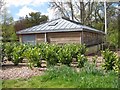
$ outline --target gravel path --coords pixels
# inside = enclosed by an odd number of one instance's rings
[[[0,70],[0,78],[4,80],[9,79],[14,79],[25,78],[29,78],[33,76],[42,75],[45,69],[46,68],[41,69],[43,68],[33,68],[33,70],[30,69],[26,64],[22,64],[22,63],[17,66],[14,66],[14,65],[10,63],[11,64],[9,64],[2,66],[2,68]]]

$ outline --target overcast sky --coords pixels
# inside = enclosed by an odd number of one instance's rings
[[[45,15],[48,15],[51,20],[53,11],[50,9],[49,4],[49,0],[4,0],[6,1],[6,5],[9,13],[14,19],[14,20],[18,20],[20,16],[21,17],[25,17],[27,15],[31,12],[40,12]]]

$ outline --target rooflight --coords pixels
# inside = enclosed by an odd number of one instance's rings
[[[50,26],[54,26],[59,22],[52,22],[48,25]]]

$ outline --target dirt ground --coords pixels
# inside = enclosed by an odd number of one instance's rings
[[[7,62],[5,65],[4,64],[0,70],[0,78],[4,80],[9,79],[14,79],[25,78],[29,78],[33,76],[42,75],[44,72],[45,68],[38,68],[36,67],[32,69],[34,70],[31,70],[25,63],[21,63],[17,66],[14,66],[11,62]]]
[[[14,79],[25,78],[29,78],[33,76],[35,76],[42,75],[46,69],[46,67],[40,68],[38,68],[36,67],[31,70],[26,63],[19,63],[19,65],[18,66],[14,66],[14,64],[12,62],[8,61],[5,63],[4,64],[0,70],[0,78],[4,80],[9,79]],[[90,62],[92,60],[92,56],[90,56],[88,58]],[[96,65],[99,66],[102,61],[99,60],[98,64]],[[75,67],[76,67],[76,63],[73,63],[72,66]],[[101,59],[101,57],[98,58]]]

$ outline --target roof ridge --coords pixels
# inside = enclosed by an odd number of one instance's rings
[[[62,17],[62,19],[64,19],[68,21],[73,22],[73,23],[83,25],[82,23],[72,20],[68,19],[70,18]]]

